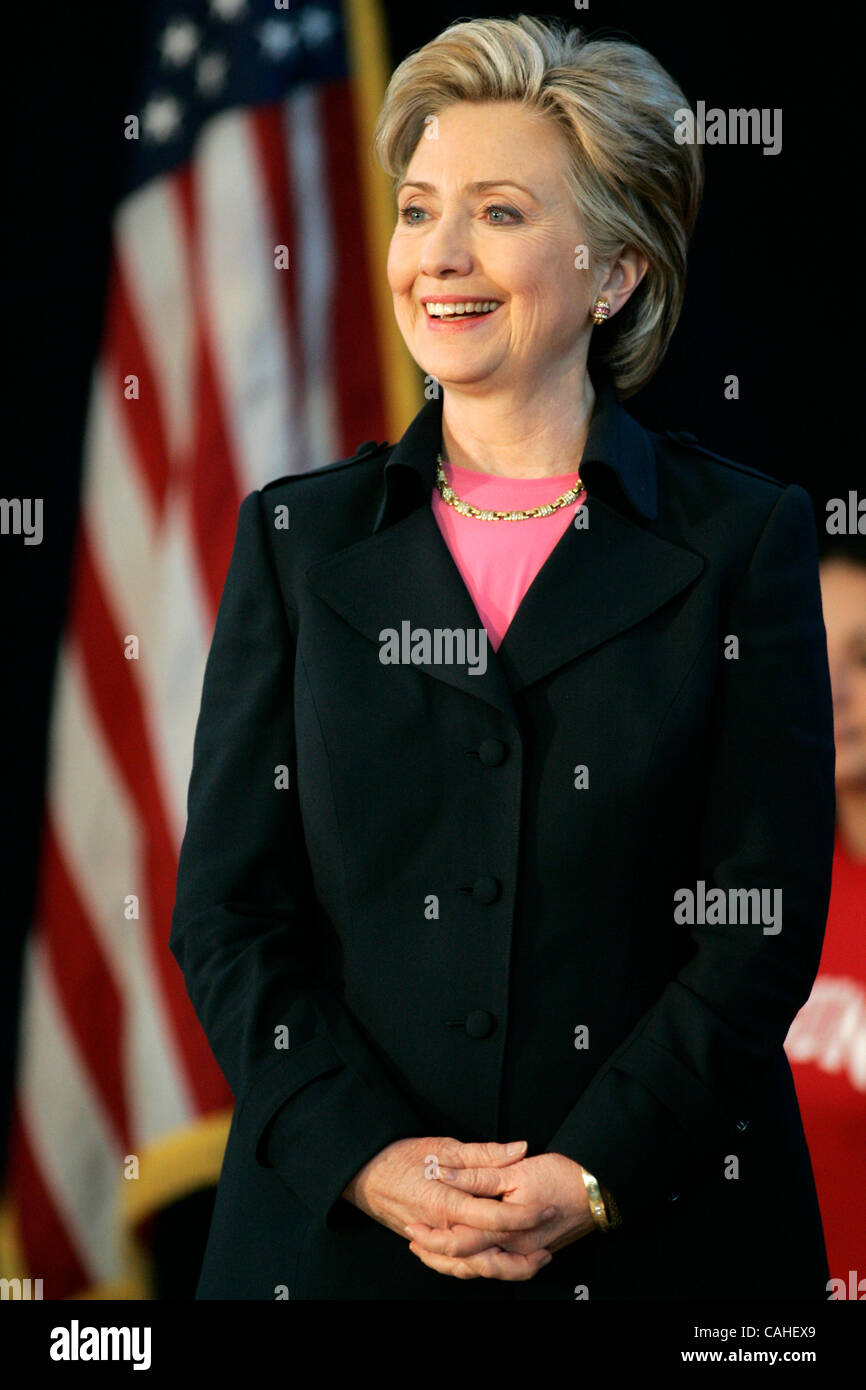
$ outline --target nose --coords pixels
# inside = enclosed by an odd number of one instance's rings
[[[438,278],[450,272],[460,275],[469,275],[475,266],[468,242],[468,231],[464,218],[455,212],[451,215],[443,213],[422,238],[419,272],[433,278]]]

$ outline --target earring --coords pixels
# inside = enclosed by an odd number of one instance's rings
[[[593,308],[591,312],[593,320],[596,325],[603,323],[610,317],[610,307],[609,302],[605,297],[599,296],[595,300]]]

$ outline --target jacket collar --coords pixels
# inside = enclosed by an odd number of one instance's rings
[[[496,653],[490,650],[486,671],[471,670],[465,665],[412,661],[430,677],[487,702],[519,729],[516,699],[522,691],[572,661],[623,635],[693,583],[704,567],[702,557],[644,524],[657,510],[657,488],[652,440],[606,392],[597,387],[597,401],[581,466],[589,492],[588,527],[569,526],[530,585]],[[319,598],[371,643],[381,646],[383,631],[414,630],[464,631],[480,627],[478,612],[441,532],[430,504],[436,453],[441,447],[441,402],[426,403],[385,463],[386,485],[374,531],[311,564],[305,571],[307,584]]]
[[[611,378],[603,372],[593,381],[596,399],[579,471],[590,498],[600,497],[614,507],[621,507],[623,501],[643,518],[655,520],[658,510],[656,466],[650,435],[620,406]],[[384,469],[384,490],[373,530],[378,531],[403,516],[415,506],[429,502],[435,479],[436,456],[442,447],[442,420],[443,400],[441,394],[424,404],[392,451]]]

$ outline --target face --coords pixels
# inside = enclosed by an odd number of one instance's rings
[[[397,321],[414,360],[443,384],[496,386],[534,392],[538,384],[583,368],[589,343],[591,307],[602,283],[615,312],[629,276],[615,273],[609,290],[602,269],[575,269],[576,249],[588,240],[563,177],[569,155],[564,136],[542,117],[513,103],[459,103],[436,116],[418,143],[397,195],[397,223],[390,245],[387,270]],[[424,302],[496,303],[490,312],[431,318]]]
[[[866,785],[866,568],[850,562],[834,559],[823,563],[820,570],[822,598],[833,699],[837,789]]]

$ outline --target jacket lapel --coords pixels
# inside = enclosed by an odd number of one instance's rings
[[[518,724],[513,697],[534,682],[643,620],[693,581],[704,567],[700,556],[661,537],[641,523],[656,516],[657,496],[654,453],[649,435],[619,406],[608,383],[602,383],[580,469],[588,490],[588,527],[568,527],[527,591],[496,654],[486,642],[486,667],[444,662],[412,662],[430,675],[495,706],[512,723]],[[441,447],[441,398],[425,403],[385,464],[385,487],[373,534],[310,566],[305,574],[311,589],[348,623],[380,648],[384,630],[423,630],[482,631],[482,622],[430,509],[436,454]]]
[[[512,693],[516,693],[567,662],[612,639],[642,621],[688,585],[704,567],[700,557],[645,530],[598,497],[589,495],[588,508],[589,526],[581,531],[570,525],[531,584],[505,634],[497,654]]]
[[[401,631],[403,623],[408,621],[412,629],[433,632],[440,630],[484,632],[480,617],[438,527],[428,502],[392,525],[311,566],[306,572],[307,581],[313,590],[348,623],[381,648],[384,630]],[[486,668],[473,674],[469,665],[414,662],[430,675],[494,705],[512,722],[518,722],[507,682],[485,633]]]

